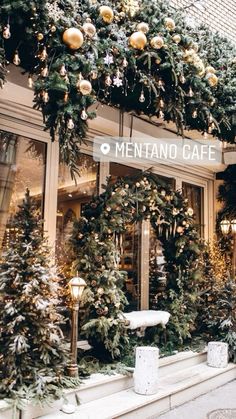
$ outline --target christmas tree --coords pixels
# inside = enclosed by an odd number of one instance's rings
[[[23,202],[13,221],[12,225],[15,230],[15,240],[11,242],[3,257],[0,267],[0,397],[15,397],[17,393],[22,393],[22,389],[27,388],[28,397],[47,398],[57,391],[58,377],[63,371],[67,357],[64,340],[60,325],[63,321],[63,317],[57,312],[58,300],[58,283],[54,270],[49,263],[49,250],[43,236],[43,224],[36,214],[28,189]]]

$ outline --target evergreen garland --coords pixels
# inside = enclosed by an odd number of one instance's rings
[[[158,302],[159,309],[164,309],[170,312],[171,316],[167,332],[174,343],[182,343],[184,339],[191,336],[191,332],[194,328],[196,313],[197,285],[200,275],[198,264],[201,247],[198,235],[192,217],[192,209],[188,207],[188,203],[181,194],[163,186],[156,175],[145,173],[133,178],[120,179],[114,184],[110,183],[103,194],[95,198],[86,206],[82,218],[75,223],[71,244],[75,261],[74,267],[86,281],[89,286],[84,294],[84,305],[86,312],[83,329],[92,345],[98,349],[98,353],[107,353],[117,358],[127,343],[127,335],[122,316],[126,301],[122,286],[125,273],[119,270],[119,260],[120,252],[119,245],[121,235],[125,232],[127,224],[149,219],[157,235],[158,239],[162,242],[166,265],[167,280],[165,290]]]
[[[86,137],[87,119],[94,118],[96,113],[88,108],[97,100],[127,110],[175,122],[179,133],[183,134],[184,129],[196,129],[202,132],[208,132],[226,141],[235,142],[235,125],[236,55],[235,48],[225,39],[203,27],[194,30],[187,25],[182,15],[167,3],[160,0],[126,1],[106,1],[105,5],[111,9],[108,18],[101,8],[105,2],[101,0],[57,0],[41,1],[3,0],[0,13],[0,23],[2,27],[2,49],[0,49],[0,81],[4,79],[6,63],[3,50],[10,61],[17,49],[14,62],[23,66],[30,73],[30,84],[32,84],[32,75],[36,74],[35,91],[35,107],[42,109],[46,128],[50,130],[52,139],[59,135],[61,155],[74,172],[77,167],[77,157],[80,144]],[[80,48],[72,49],[65,40],[65,32],[66,28],[75,28],[80,30],[84,40]],[[132,35],[138,31],[144,41],[139,50]],[[86,90],[81,87],[85,80]]]

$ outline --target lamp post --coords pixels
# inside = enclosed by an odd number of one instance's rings
[[[78,377],[77,351],[78,329],[78,321],[79,303],[81,299],[84,289],[86,286],[86,282],[82,278],[78,277],[73,277],[69,282],[69,286],[72,299],[72,314],[71,337],[71,362],[68,368],[68,372],[71,377]]]
[[[224,235],[229,235],[227,234],[232,233],[233,237],[233,246],[232,265],[232,271],[233,277],[235,277],[236,271],[236,219],[234,219],[230,221],[226,219],[223,219],[220,224],[220,226],[221,230]]]

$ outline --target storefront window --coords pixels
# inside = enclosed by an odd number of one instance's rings
[[[129,304],[126,311],[138,310],[140,307],[140,292],[141,288],[140,267],[140,254],[142,246],[141,245],[141,223],[137,223],[128,225],[122,239],[123,242],[121,258],[120,269],[127,272],[127,278],[124,285],[124,290]],[[110,171],[111,181],[114,182],[120,177],[133,176],[138,175],[142,171],[135,168],[120,164],[116,163],[110,163]]]
[[[18,206],[22,201],[26,190],[28,188],[42,217],[43,217],[43,200],[45,173],[46,155],[46,145],[41,142],[25,138],[8,132],[0,131],[0,250],[8,246],[9,240],[14,231],[11,226],[11,220],[17,210]]]
[[[72,179],[69,169],[64,164],[60,164],[59,168],[58,191],[57,218],[57,235],[56,240],[57,254],[63,257],[64,244],[68,241],[72,231],[74,219],[80,217],[82,213],[84,204],[85,204],[91,200],[92,196],[98,194],[98,176],[99,164],[93,160],[91,156],[81,153],[78,160],[78,166],[80,171],[80,175],[76,176],[76,180]]]
[[[183,192],[183,196],[188,199],[189,207],[191,207],[194,211],[194,216],[196,224],[199,226],[199,231],[202,237],[203,237],[204,233],[203,214],[203,188],[199,186],[190,184],[183,182],[182,186]]]

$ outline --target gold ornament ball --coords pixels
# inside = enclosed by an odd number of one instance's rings
[[[68,46],[70,49],[75,50],[79,49],[82,45],[84,40],[82,32],[78,29],[73,27],[66,30],[65,31],[63,34],[63,40],[64,44]]]
[[[213,73],[207,73],[207,76],[206,77],[208,82],[211,87],[215,87],[218,83],[218,77]]]
[[[96,34],[96,27],[91,23],[87,22],[83,24],[83,30],[86,35],[91,38]]]
[[[143,32],[143,33],[147,33],[149,30],[149,25],[147,23],[143,22],[139,23],[137,26],[137,30]]]
[[[207,66],[205,70],[206,70],[206,74],[207,73],[215,74],[216,70],[215,71],[214,67],[210,66]]]
[[[108,6],[101,6],[99,10],[100,12],[100,16],[102,17],[103,21],[107,23],[111,23],[113,21],[114,17],[114,13],[112,9]]]
[[[181,36],[178,34],[174,35],[173,34],[172,40],[177,44],[179,44],[181,41]]]
[[[145,34],[141,31],[137,31],[132,34],[130,38],[130,45],[134,48],[139,50],[143,50],[147,43],[147,39]]]
[[[167,30],[172,31],[174,30],[176,25],[175,24],[174,20],[171,18],[166,18],[164,21],[165,26]]]
[[[43,40],[44,36],[42,33],[38,33],[37,36],[37,40],[39,41]]]
[[[92,86],[90,82],[87,80],[82,80],[78,82],[77,86],[78,90],[83,94],[81,95],[87,95],[91,94],[92,90]]]
[[[164,41],[162,37],[160,36],[156,36],[152,38],[150,42],[152,48],[157,49],[161,49],[163,47],[164,43]]]

